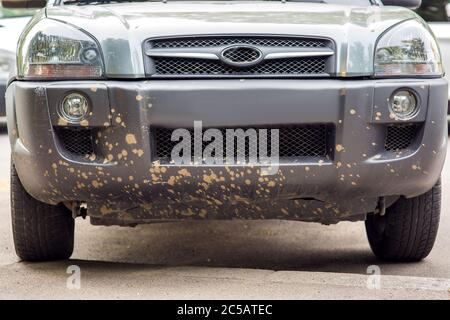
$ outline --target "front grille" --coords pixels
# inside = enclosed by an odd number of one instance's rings
[[[271,133],[270,129],[279,129],[279,158],[298,158],[307,157],[324,158],[330,155],[330,151],[332,127],[324,124],[314,125],[290,126],[275,128],[267,128],[267,155],[271,157]],[[171,158],[172,149],[181,141],[171,141],[173,129],[163,128],[152,128],[151,131],[154,152],[154,156],[162,162],[169,162]],[[237,161],[237,138],[234,139],[234,145],[231,146],[226,143],[226,130],[230,128],[219,128],[223,138],[223,149],[224,163],[227,153],[227,148],[233,148],[231,153],[234,155],[234,161]],[[248,163],[250,154],[256,154],[259,160],[259,154],[258,145],[250,144],[247,137],[245,143],[245,158]],[[259,142],[259,130],[264,128],[247,128],[241,128],[247,133],[249,129],[254,129]],[[210,141],[203,141],[202,146],[203,151],[207,145],[211,143]],[[191,141],[193,141],[193,129],[187,129],[190,133],[191,137]],[[194,154],[194,145],[190,145],[192,158]]]
[[[152,56],[146,56],[146,66],[147,74],[152,77],[230,77],[234,76],[243,77],[326,77],[334,73],[334,56],[295,57],[295,58],[282,57],[264,60],[259,50],[267,52],[274,49],[290,52],[297,50],[302,51],[316,48],[317,50],[334,49],[334,43],[330,40],[298,37],[238,36],[228,36],[206,37],[201,36],[197,37],[157,39],[151,39],[145,43],[146,50],[152,52]],[[195,51],[195,48],[200,48],[200,52],[213,53],[218,56],[221,51],[223,61],[189,57],[180,57],[158,56],[156,50],[173,50],[169,52],[180,52],[187,48],[189,53]],[[236,66],[232,63],[244,64],[253,62],[257,64],[250,66],[246,65]],[[255,48],[245,48],[246,44]]]
[[[94,153],[94,145],[93,130],[85,128],[56,128],[55,132],[59,140],[64,151],[74,156],[79,156],[83,157],[91,155]]]
[[[232,37],[226,36],[216,37],[190,37],[180,38],[158,39],[151,40],[150,43],[152,48],[164,49],[175,48],[195,48],[216,47],[227,46],[235,44],[243,44],[267,47],[273,47],[322,48],[330,46],[330,41],[323,39],[289,37],[241,36],[236,36]]]
[[[260,65],[243,69],[239,69],[224,65],[219,62],[190,59],[163,59],[159,58],[155,59],[156,74],[163,75],[239,75],[243,76],[248,75],[319,75],[325,73],[326,65],[326,59],[320,57],[315,58],[289,59],[271,60],[264,62]]]
[[[420,126],[416,124],[402,124],[398,125],[388,125],[386,131],[385,150],[390,151],[396,152],[407,149],[416,141],[417,136],[420,131]]]

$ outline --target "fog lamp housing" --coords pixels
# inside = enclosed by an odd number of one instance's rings
[[[391,96],[389,102],[389,106],[390,112],[394,117],[398,119],[405,120],[410,119],[416,115],[418,111],[418,100],[415,93],[413,91],[406,89],[402,89],[394,92]]]
[[[71,123],[78,123],[85,118],[88,113],[89,107],[89,101],[83,94],[77,93],[71,93],[64,97],[62,102],[60,110],[61,110],[61,116],[67,121]]]

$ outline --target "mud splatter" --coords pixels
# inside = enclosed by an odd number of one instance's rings
[[[187,177],[191,177],[191,173],[186,169],[182,169],[178,171],[178,175],[179,174],[182,176]]]
[[[68,124],[68,121],[62,118],[59,118],[58,121],[58,125],[60,126],[64,126]]]
[[[175,185],[176,179],[174,176],[170,176],[169,181],[168,179],[167,183],[172,186]]]
[[[129,133],[129,134],[126,135],[125,139],[127,144],[137,144],[137,142],[136,138],[134,134]]]

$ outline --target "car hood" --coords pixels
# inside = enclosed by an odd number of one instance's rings
[[[328,37],[335,41],[337,49],[337,60],[338,72],[342,74],[362,75],[372,73],[374,44],[381,33],[401,21],[417,17],[412,11],[403,8],[371,6],[367,7],[357,7],[338,5],[291,2],[263,1],[199,1],[170,1],[166,3],[156,2],[127,3],[104,5],[70,6],[52,6],[47,8],[46,13],[48,18],[70,24],[83,29],[97,39],[102,47],[108,76],[136,78],[144,76],[142,45],[144,40],[153,37],[169,36],[217,34],[251,34],[294,35]]]

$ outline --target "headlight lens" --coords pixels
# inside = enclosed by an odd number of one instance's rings
[[[375,54],[375,62],[374,66],[375,72],[375,76],[415,76],[419,75],[428,76],[439,76],[443,74],[441,58],[437,43],[432,35],[425,26],[418,21],[414,20],[410,20],[393,28],[383,35],[378,42]]]
[[[18,55],[19,67],[19,77],[28,79],[71,78],[97,79],[102,77],[103,73],[103,66],[100,51],[96,42],[83,32],[68,25],[50,20],[43,20],[32,27],[25,35],[19,46]]]

